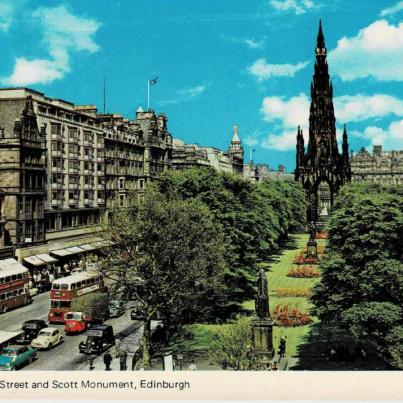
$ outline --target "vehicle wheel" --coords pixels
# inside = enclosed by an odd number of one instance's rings
[[[2,313],[6,313],[8,309],[7,306],[3,306],[1,310]]]
[[[34,361],[34,357],[32,356],[31,356],[28,361],[29,361],[29,365],[30,364]]]
[[[48,350],[52,349],[53,345],[52,347],[52,343],[51,342],[48,346]]]

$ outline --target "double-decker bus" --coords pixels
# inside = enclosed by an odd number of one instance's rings
[[[13,258],[9,258],[0,261],[0,313],[4,313],[13,308],[28,304],[31,300],[29,289],[29,270],[23,266],[14,259]]]
[[[64,323],[65,321],[64,317],[67,312],[75,311],[77,307],[87,295],[89,293],[98,292],[96,291],[104,292],[105,290],[103,281],[101,275],[97,273],[85,272],[81,272],[53,281],[50,293],[50,310],[48,316],[49,323]]]

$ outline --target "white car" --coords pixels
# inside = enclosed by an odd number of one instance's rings
[[[63,336],[57,328],[48,327],[40,330],[36,339],[32,340],[31,346],[38,349],[50,349],[54,346],[62,342],[63,340]]]

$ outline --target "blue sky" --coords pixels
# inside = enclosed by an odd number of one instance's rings
[[[402,97],[403,65],[403,0],[336,0],[332,1],[306,0],[90,0],[81,1],[0,0],[0,49],[1,53],[0,82],[2,86],[27,86],[43,92],[52,97],[65,99],[78,104],[95,104],[102,110],[104,76],[107,84],[107,110],[132,118],[138,106],[147,104],[147,80],[159,76],[158,83],[151,88],[151,107],[167,114],[169,130],[174,136],[186,141],[226,149],[230,140],[233,124],[238,124],[248,162],[250,147],[255,149],[254,160],[274,167],[283,162],[289,171],[294,170],[296,129],[299,123],[307,136],[309,105],[309,90],[312,76],[318,20],[322,18],[328,54],[330,75],[333,81],[338,135],[343,124],[347,124],[351,148],[356,152],[363,146],[382,144],[385,149],[403,149],[403,101]]]

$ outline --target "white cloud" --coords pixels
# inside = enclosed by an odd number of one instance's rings
[[[306,13],[307,11],[318,7],[313,1],[309,0],[270,0],[270,5],[274,8],[279,11],[291,11],[298,15]]]
[[[233,36],[222,35],[221,38],[228,41],[232,42],[232,43],[245,45],[250,48],[253,49],[262,49],[264,46],[266,41],[266,37],[263,37],[259,39],[253,38],[241,38]]]
[[[308,123],[309,115],[310,101],[306,95],[302,93],[287,100],[282,97],[272,96],[274,97],[264,97],[260,111],[263,115],[263,119],[268,122],[278,122],[283,128],[292,128],[296,129],[298,125],[302,125]]]
[[[376,126],[372,126],[366,127],[363,132],[353,131],[351,134],[356,137],[364,138],[371,141],[371,145],[383,145],[387,149],[401,149],[403,146],[403,119],[398,121],[392,122],[386,130],[380,127]]]
[[[254,137],[249,135],[250,136],[246,136],[243,140],[243,143],[250,147],[254,146],[258,144],[258,139]]]
[[[262,104],[261,111],[264,120],[268,122],[273,122],[275,126],[272,133],[268,134],[262,145],[263,147],[281,150],[287,150],[295,148],[297,126],[300,125],[304,132],[304,137],[307,142],[310,100],[306,94],[302,93],[297,96],[287,99],[283,97],[265,97]],[[386,117],[390,115],[394,115],[399,117],[403,116],[403,101],[397,98],[383,94],[368,95],[358,94],[353,96],[342,96],[334,98],[335,116],[339,123],[363,121],[369,119],[377,119]],[[397,130],[392,125],[388,132],[396,134],[389,135],[382,132],[383,129],[370,127],[361,135],[373,136],[379,144],[379,137],[384,138],[397,138]],[[339,126],[336,131],[339,139],[343,130]],[[403,129],[401,135],[403,139]]]
[[[260,81],[265,80],[271,77],[279,76],[294,77],[297,72],[302,69],[306,67],[309,63],[308,61],[295,64],[268,64],[265,58],[261,58],[257,60],[250,66],[248,68],[249,73],[256,77]]]
[[[0,30],[5,31],[3,32],[8,32],[10,28],[13,24],[15,19],[16,14],[26,2],[26,0],[0,0]]]
[[[382,117],[389,115],[403,116],[403,100],[384,94],[367,95],[357,94],[358,95],[351,96],[347,95],[334,98],[335,115],[338,120],[343,122],[358,121]]]
[[[358,32],[357,36],[349,38],[344,37],[339,40],[336,48],[330,52],[328,57],[334,73],[338,75],[345,81],[350,81],[359,78],[364,78],[371,77],[381,81],[403,81],[403,23],[396,25],[391,24],[385,20],[378,20]]]
[[[403,10],[403,1],[399,1],[399,2],[395,4],[396,5],[384,9],[380,12],[380,16],[384,17],[387,16],[393,15]]]
[[[42,31],[42,41],[47,48],[50,56],[50,59],[35,59],[29,60],[23,57],[17,57],[13,73],[8,77],[3,78],[2,83],[9,85],[28,85],[40,83],[45,84],[64,77],[64,75],[70,71],[70,57],[72,53],[83,51],[94,53],[100,49],[93,39],[93,37],[101,25],[95,20],[78,17],[70,13],[64,5],[52,8],[41,7],[31,15],[39,25]]]
[[[160,101],[159,104],[163,106],[163,105],[172,104],[177,104],[188,101],[201,94],[206,90],[207,86],[205,85],[197,85],[197,86],[190,88],[182,90],[177,91],[177,95],[174,98],[166,100]]]

